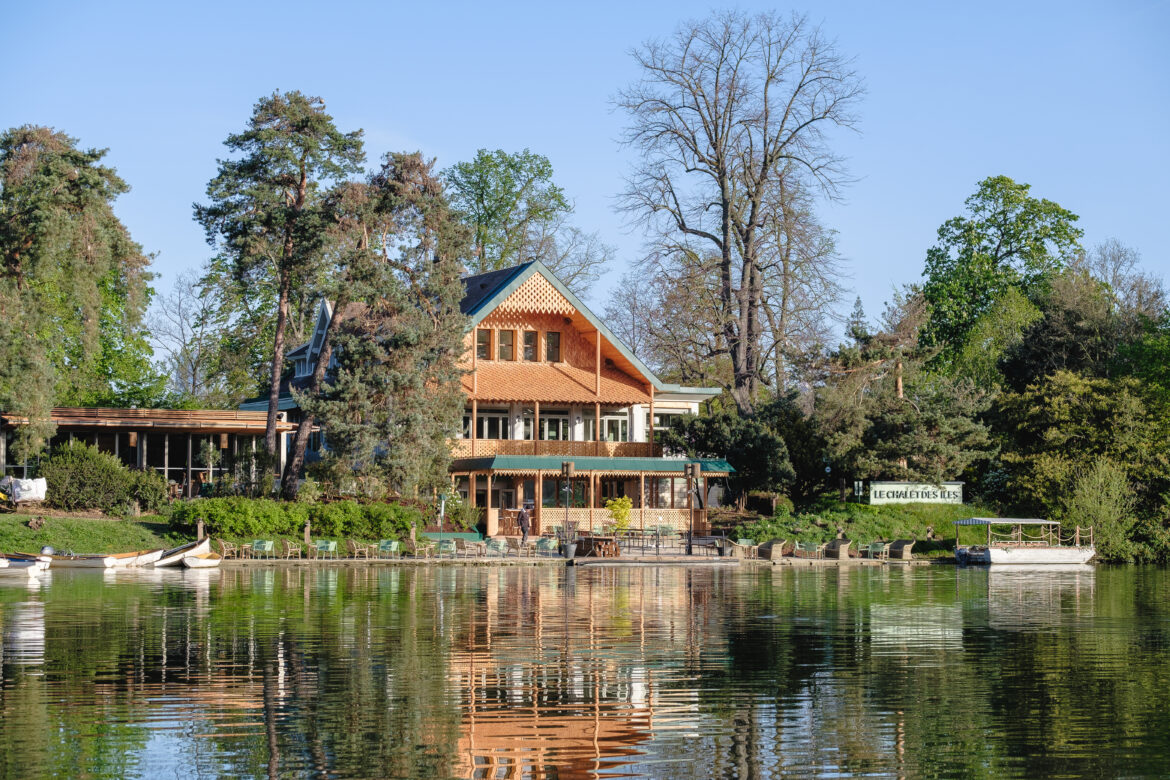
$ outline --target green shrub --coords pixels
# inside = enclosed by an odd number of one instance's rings
[[[39,465],[36,475],[47,479],[46,504],[69,511],[98,510],[111,514],[120,514],[128,512],[132,503],[137,501],[141,509],[148,512],[155,512],[166,503],[167,491],[165,480],[154,471],[140,471],[129,469],[116,457],[87,444],[75,441],[57,446]]]
[[[206,532],[212,535],[240,539],[299,535],[308,520],[313,537],[350,537],[365,539],[408,539],[412,525],[421,525],[421,513],[414,507],[382,503],[360,504],[352,500],[310,505],[304,503],[239,497],[199,499],[181,502],[174,506],[170,520],[172,529],[190,533],[201,518],[204,522]]]

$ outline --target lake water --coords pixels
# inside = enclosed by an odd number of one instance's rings
[[[949,567],[788,568],[443,567],[374,566],[137,573],[55,572],[40,586],[1,584],[0,773],[8,777],[69,776],[91,777],[730,778],[878,776],[1047,777],[1166,776],[1170,770],[1170,572],[1155,567],[1009,572]]]

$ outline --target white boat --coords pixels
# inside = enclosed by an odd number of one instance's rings
[[[190,555],[182,559],[183,565],[189,569],[204,569],[215,568],[220,565],[222,558],[219,554],[211,553],[204,553],[196,555]]]
[[[121,568],[145,566],[153,564],[162,557],[164,550],[159,549],[113,554],[74,554],[54,555],[50,556],[52,561],[51,568]]]
[[[183,559],[188,556],[202,554],[210,552],[210,537],[202,540],[188,543],[163,552],[158,560],[151,564],[154,568],[160,568],[180,565]]]
[[[51,560],[48,556],[0,555],[0,576],[35,577],[49,569]]]
[[[1061,534],[1060,522],[1040,519],[978,518],[973,517],[954,521],[956,528],[955,556],[958,563],[976,565],[1013,565],[1086,564],[1095,554],[1092,528],[1078,528],[1071,534]],[[959,528],[971,526],[986,528],[986,538],[983,544],[960,545]]]

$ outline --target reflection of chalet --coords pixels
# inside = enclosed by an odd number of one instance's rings
[[[486,508],[487,534],[517,533],[501,511],[528,503],[534,506],[538,532],[565,520],[566,502],[570,520],[583,528],[600,527],[608,517],[603,507],[608,499],[629,495],[634,502],[633,527],[663,525],[684,528],[691,522],[692,503],[705,505],[711,489],[706,478],[726,476],[731,469],[725,461],[702,461],[703,485],[692,486],[684,475],[685,459],[665,457],[653,434],[673,416],[698,412],[699,403],[719,393],[714,389],[685,387],[662,382],[541,263],[535,262],[464,278],[463,312],[471,319],[465,341],[463,389],[467,399],[461,428],[452,442],[452,475],[458,491],[477,506]],[[291,383],[310,375],[329,316],[323,303],[311,341],[289,353],[294,367]],[[563,461],[572,460],[577,474],[571,485],[560,478]],[[281,404],[295,420],[295,405],[290,394]],[[705,508],[694,511],[697,528],[705,527]],[[265,400],[257,400],[244,408],[266,409]]]
[[[50,448],[69,441],[81,441],[117,457],[128,467],[157,470],[181,493],[190,496],[197,495],[200,482],[210,474],[217,475],[230,465],[232,457],[248,451],[264,449],[266,413],[241,411],[86,408],[55,408],[50,415],[57,431],[50,442]],[[0,463],[5,473],[23,477],[28,473],[30,465],[16,461],[11,445],[16,426],[27,423],[23,418],[6,414],[0,416],[5,434],[0,439]],[[220,452],[217,466],[209,468],[204,459],[208,444]],[[277,424],[282,436],[295,426],[283,421]]]

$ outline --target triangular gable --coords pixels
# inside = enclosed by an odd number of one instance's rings
[[[657,391],[674,392],[682,391],[714,396],[722,392],[716,388],[691,388],[663,382],[597,317],[542,262],[535,260],[515,268],[515,273],[502,275],[495,291],[481,296],[476,304],[465,311],[470,318],[469,329],[473,329],[491,313],[506,306],[515,308],[504,311],[545,311],[569,315],[575,311],[601,333],[603,338],[610,344],[644,377],[650,381]]]

